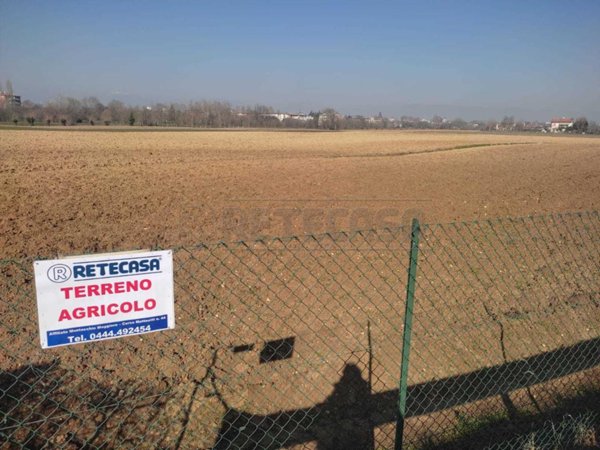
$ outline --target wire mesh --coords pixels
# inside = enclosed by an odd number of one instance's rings
[[[416,447],[445,447],[469,434],[476,436],[472,448],[481,448],[503,439],[508,435],[528,432],[531,424],[539,417],[559,415],[566,407],[597,408],[588,391],[599,388],[600,340],[600,279],[598,273],[600,258],[600,222],[596,213],[577,213],[534,217],[422,226],[416,293],[408,402],[413,418],[409,419],[407,441]],[[579,398],[578,402],[567,403],[568,398]],[[463,439],[461,448],[469,447]]]
[[[31,260],[0,260],[0,441],[6,448],[214,448],[218,449],[287,448],[393,448],[397,405],[410,235],[410,228],[399,228],[186,247],[174,250],[176,330],[45,350],[39,347]],[[596,212],[421,226],[404,442],[406,448],[526,448],[527,439],[539,446],[548,422],[566,438],[596,439],[600,352],[600,219]]]

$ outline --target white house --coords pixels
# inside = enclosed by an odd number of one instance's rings
[[[290,114],[290,118],[295,120],[304,121],[308,121],[313,120],[313,117],[312,116],[300,113],[298,114]]]
[[[561,132],[565,131],[565,130],[573,127],[574,121],[572,118],[568,118],[562,117],[564,118],[553,118],[550,123],[550,131],[553,132]]]
[[[267,117],[274,118],[281,122],[286,119],[290,117],[290,115],[286,113],[272,113],[268,114],[261,114],[262,117]]]

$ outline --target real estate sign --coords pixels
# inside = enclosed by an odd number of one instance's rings
[[[46,348],[122,337],[175,328],[172,251],[148,251],[80,256],[54,260],[35,261],[34,266],[40,337],[42,348]]]

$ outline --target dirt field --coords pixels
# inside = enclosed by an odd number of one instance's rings
[[[231,443],[259,442],[258,447],[280,448],[349,448],[335,440],[341,435],[360,443],[374,442],[386,449],[393,443],[409,237],[407,228],[353,235],[347,234],[229,246],[185,247],[175,251],[177,328],[167,332],[43,351],[39,348],[34,289],[30,272],[31,258],[116,249],[186,246],[204,241],[361,228],[405,223],[416,214],[428,223],[598,208],[600,193],[600,138],[391,131],[337,133],[245,131],[185,132],[108,132],[0,130],[0,388],[10,393],[0,415],[9,413],[11,442],[47,442],[73,449],[89,444],[119,448],[226,448]],[[563,413],[558,400],[568,386],[597,386],[598,337],[597,214],[548,224],[541,218],[515,223],[424,227],[421,241],[409,393],[411,417],[405,434],[426,441],[466,417],[512,409]],[[293,338],[292,354],[266,362],[261,360],[263,350],[279,340]],[[522,366],[538,369],[535,387]],[[508,403],[497,389],[509,391]]]
[[[600,139],[587,137],[504,135],[469,133],[392,131],[313,132],[229,131],[169,132],[115,132],[0,130],[0,245],[2,257],[27,257],[155,246],[168,247],[215,240],[367,227],[403,222],[416,213],[429,222],[598,208],[600,193]]]

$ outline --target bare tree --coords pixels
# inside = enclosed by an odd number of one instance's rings
[[[461,118],[456,118],[451,121],[451,125],[453,129],[465,129],[467,126],[467,122]]]
[[[113,121],[113,120],[110,108],[106,107],[102,112],[100,116],[100,118],[105,125],[110,125]]]
[[[588,127],[587,132],[591,134],[600,134],[600,124],[599,124],[594,121],[590,121],[588,124]]]
[[[341,125],[341,121],[338,113],[335,109],[331,108],[325,108],[321,113],[319,117],[319,127],[331,130],[336,130],[340,129]]]
[[[589,125],[589,123],[586,117],[580,117],[575,120],[573,125],[573,129],[578,132],[583,133],[587,132]]]
[[[497,128],[497,121],[493,119],[487,120],[484,126],[484,130],[489,131],[496,130]]]
[[[500,124],[503,129],[506,130],[512,130],[514,126],[515,122],[515,120],[513,116],[504,116]]]
[[[81,114],[81,118],[87,121],[99,120],[103,110],[104,110],[104,105],[95,97],[87,97],[81,100],[81,106],[82,109]]]
[[[107,104],[107,109],[110,111],[111,121],[117,123],[124,124],[128,121],[129,111],[127,107],[126,107],[124,103],[118,100],[113,100]]]

